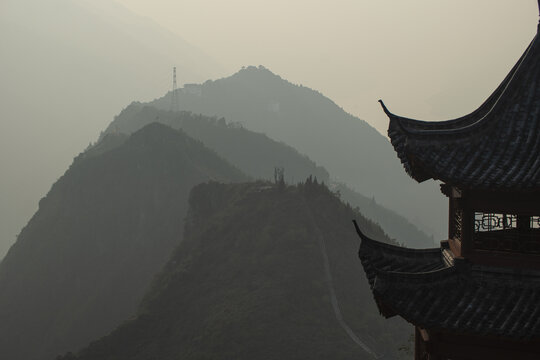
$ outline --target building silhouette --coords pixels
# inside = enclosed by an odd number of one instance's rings
[[[380,312],[385,317],[400,316],[415,326],[415,359],[429,360],[450,359],[540,359],[540,38],[538,32],[519,60],[493,94],[476,111],[457,119],[439,122],[419,121],[395,115],[380,101],[390,120],[388,132],[392,144],[407,173],[418,182],[433,179],[442,181],[441,191],[449,200],[449,222],[448,239],[441,242],[441,247],[432,249],[410,249],[381,243],[369,238],[356,226],[357,231],[362,240],[359,255]]]

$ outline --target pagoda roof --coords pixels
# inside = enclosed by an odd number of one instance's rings
[[[480,266],[473,265],[464,260],[454,259],[448,256],[449,252],[443,248],[419,250],[402,248],[379,242],[365,236],[357,226],[357,231],[362,240],[359,255],[379,309],[385,317],[400,316],[409,322],[424,329],[482,336],[490,336],[523,341],[540,338],[540,272]]]
[[[391,142],[407,173],[419,182],[429,179],[439,180],[462,189],[504,190],[538,191],[540,187],[540,39],[538,33],[510,72],[489,98],[474,112],[456,119],[445,121],[420,121],[392,114],[380,99],[383,109],[390,119],[388,132]]]

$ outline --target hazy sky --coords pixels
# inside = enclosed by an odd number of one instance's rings
[[[289,81],[318,90],[349,112],[362,118],[385,134],[388,122],[376,101],[382,97],[391,111],[406,116],[430,119],[444,119],[464,114],[476,108],[493,90],[517,60],[536,32],[538,17],[537,0],[336,0],[332,1],[306,0],[117,0],[0,0],[0,258],[36,210],[39,201],[73,160],[110,122],[132,100],[148,101],[161,96],[171,88],[171,68],[179,66],[179,81],[201,82],[209,78],[228,76],[246,65],[263,65]]]
[[[535,34],[538,17],[537,0],[337,0],[333,1],[307,0],[205,0],[189,1],[167,0],[117,0],[136,13],[149,17],[204,50],[224,66],[226,74],[234,72],[244,65],[264,65],[288,80],[319,90],[350,112],[370,122],[385,134],[387,122],[376,101],[382,96],[391,111],[404,115],[429,119],[444,119],[461,115],[471,111],[483,101],[503,78]]]

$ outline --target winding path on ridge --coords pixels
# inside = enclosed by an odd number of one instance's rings
[[[323,259],[323,265],[328,289],[334,314],[339,324],[353,342],[354,342],[366,352],[371,355],[375,359],[380,359],[381,357],[360,339],[348,325],[343,318],[343,317],[335,291],[331,272],[329,259],[326,248],[324,237],[319,227],[318,226],[310,209],[309,214],[311,219],[315,225],[317,241],[318,241],[321,251]]]

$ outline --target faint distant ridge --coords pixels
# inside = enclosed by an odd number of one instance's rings
[[[296,183],[311,176],[330,185],[333,190],[340,193],[343,200],[358,208],[363,215],[383,226],[390,237],[397,239],[408,246],[422,248],[434,246],[434,240],[424,233],[406,219],[393,211],[380,205],[377,199],[359,194],[346,185],[338,182],[333,182],[331,176],[325,168],[320,166],[285,143],[276,141],[263,134],[248,130],[238,123],[228,119],[198,115],[185,111],[175,113],[139,103],[132,103],[119,114],[101,135],[103,144],[110,135],[126,136],[151,122],[156,121],[181,130],[201,141],[231,163],[253,178],[269,180],[273,178],[275,167],[283,168],[286,182],[292,184]],[[260,76],[269,76],[262,71]]]
[[[75,158],[72,165],[39,203],[39,209],[25,227],[0,265],[0,358],[21,360],[52,359],[55,355],[84,346],[92,340],[109,332],[133,314],[152,278],[166,262],[171,252],[182,240],[184,219],[187,213],[189,191],[197,184],[210,180],[228,182],[250,179],[198,141],[191,138],[183,132],[158,123],[150,123],[129,136],[121,134],[108,134],[97,144]]]
[[[366,122],[348,113],[319,92],[300,85],[294,85],[262,66],[249,66],[228,77],[199,84],[191,84],[179,90],[179,109],[209,116],[223,117],[241,124],[247,129],[263,133],[272,139],[286,143],[328,170],[334,180],[345,184],[367,197],[375,197],[378,203],[399,213],[413,222],[421,220],[417,225],[429,233],[433,233],[438,241],[445,236],[447,227],[445,213],[446,205],[435,182],[419,184],[406,175],[389,141]],[[149,103],[161,109],[169,110],[170,92],[163,97]]]
[[[285,168],[285,180],[290,183],[301,181],[311,175],[323,181],[329,182],[329,174],[325,169],[286,144],[271,139],[266,135],[245,129],[241,124],[233,121],[228,121],[224,118],[210,117],[183,111],[177,113],[158,109],[141,103],[132,103],[118,115],[101,135],[99,139],[104,139],[108,135],[121,135],[130,134],[152,122],[158,122],[183,131],[192,137],[202,142],[247,174],[255,178],[271,180],[275,167]]]
[[[401,359],[399,346],[406,344],[411,330],[404,320],[386,321],[377,313],[367,281],[358,277],[362,269],[357,258],[358,240],[350,220],[355,217],[364,229],[379,240],[392,243],[380,228],[343,203],[325,186],[310,178],[294,186],[264,182],[237,184],[220,184],[212,182],[197,186],[191,192],[184,239],[147,292],[135,318],[120,325],[117,329],[81,350],[62,356],[60,360],[233,359],[374,359],[369,350],[390,359]],[[332,288],[343,320],[366,347],[354,343],[338,322],[332,305],[330,288]],[[328,265],[326,273],[325,257]]]
[[[73,156],[106,125],[110,118],[124,105],[134,99],[152,99],[169,88],[172,67],[177,66],[179,82],[203,81],[223,72],[223,67],[217,60],[196,46],[144,16],[137,15],[115,0],[0,0],[0,33],[2,76],[2,105],[0,109],[2,128],[0,139],[3,154],[17,154],[18,161],[2,161],[0,212],[0,259],[4,254],[24,225],[36,210],[37,202],[69,165]],[[23,143],[30,135],[32,144],[23,151]]]

